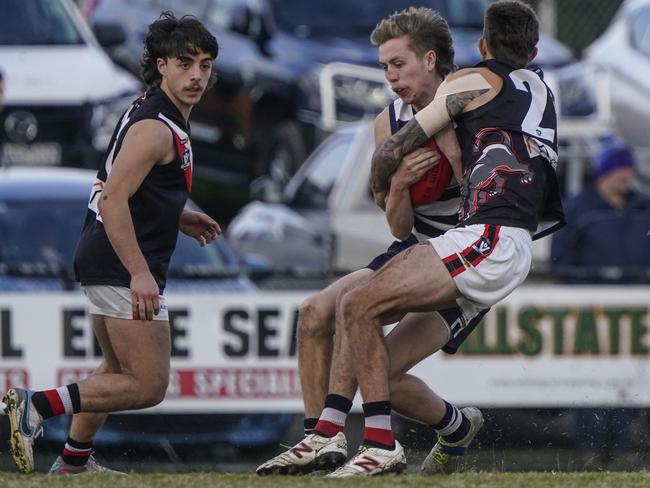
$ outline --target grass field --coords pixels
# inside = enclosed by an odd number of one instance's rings
[[[0,473],[0,487],[24,488],[45,486],[49,488],[66,487],[102,488],[107,487],[113,488],[130,487],[180,488],[201,487],[246,488],[251,487],[260,488],[329,487],[333,486],[344,488],[348,487],[361,488],[367,487],[388,488],[396,487],[493,488],[545,488],[550,487],[573,488],[610,488],[645,487],[650,486],[650,471],[641,472],[545,473],[494,473],[482,472],[458,474],[449,476],[427,476],[414,474],[340,480],[330,480],[319,477],[260,477],[250,474],[193,473],[183,474],[132,474],[127,477],[89,475],[62,477],[49,477],[43,474],[21,475],[14,473]]]

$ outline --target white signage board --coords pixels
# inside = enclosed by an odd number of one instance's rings
[[[650,287],[571,287],[526,285],[493,308],[457,355],[439,352],[411,370],[445,398],[458,404],[497,407],[650,406],[650,346],[649,329]],[[172,371],[166,401],[147,412],[302,412],[299,377],[297,372],[295,335],[298,306],[307,294],[288,292],[237,294],[170,294],[168,298],[172,340]],[[81,293],[0,293],[0,391],[16,385],[39,389],[70,383],[89,374],[101,358],[85,312],[85,299]]]

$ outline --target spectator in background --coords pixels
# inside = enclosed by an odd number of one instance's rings
[[[565,210],[568,224],[553,236],[551,250],[551,264],[554,275],[561,281],[569,283],[615,283],[648,282],[650,278],[650,199],[634,191],[632,187],[635,159],[631,149],[624,141],[608,137],[604,142],[596,157],[594,185],[585,189],[566,203]]]
[[[567,225],[553,236],[551,252],[551,263],[554,274],[559,280],[569,283],[614,283],[647,282],[650,278],[650,199],[632,190],[635,161],[631,148],[621,140],[609,138],[604,141],[595,159],[595,178],[594,185],[585,189],[566,203],[565,208]],[[576,443],[578,467],[591,469],[595,463],[607,464],[614,460],[614,454],[628,452],[632,449],[630,423],[635,411],[624,408],[589,408],[576,410]]]

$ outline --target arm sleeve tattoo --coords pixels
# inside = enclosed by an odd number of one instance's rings
[[[407,154],[423,144],[428,138],[420,126],[417,120],[413,118],[401,129],[378,146],[373,154],[371,166],[370,184],[374,192],[378,192],[386,189],[390,178],[398,166],[404,154]]]
[[[370,181],[373,192],[378,192],[386,189],[391,176],[398,166],[403,156],[420,146],[430,137],[447,126],[451,120],[460,114],[469,102],[490,90],[491,86],[479,73],[470,73],[448,82],[446,81],[441,84],[435,97],[431,103],[419,112],[403,127],[399,131],[388,138],[376,148],[372,158]]]

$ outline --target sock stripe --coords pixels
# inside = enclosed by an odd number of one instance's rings
[[[73,409],[73,413],[79,413],[81,410],[81,402],[79,390],[77,382],[67,385],[68,391],[72,404]]]
[[[368,427],[378,429],[384,429],[391,430],[391,419],[390,415],[373,415],[375,416],[365,417],[365,426]]]
[[[66,446],[63,451],[63,455],[67,457],[69,456],[82,457],[88,457],[92,454],[92,450],[78,451],[73,451],[69,450]]]
[[[462,420],[462,416],[456,407],[453,407],[454,409],[452,417],[449,423],[443,428],[437,430],[440,435],[444,436],[449,435],[455,432],[460,427]]]
[[[304,431],[304,435],[306,436],[312,434],[318,421],[318,418],[305,418],[303,423]]]
[[[333,437],[344,430],[344,426],[322,419],[320,419],[315,427],[315,431],[319,432],[327,437]]]
[[[63,448],[62,459],[68,465],[79,468],[85,465],[93,452],[92,447],[92,442],[79,442],[69,437],[68,438]],[[74,447],[77,446],[85,446],[83,447]]]
[[[394,438],[393,433],[391,429],[385,429],[369,427],[366,425],[364,432],[364,441],[371,441],[371,442],[387,446],[392,447],[394,442]]]
[[[347,415],[346,413],[333,408],[326,407],[322,412],[319,420],[324,420],[341,426],[345,425]]]
[[[66,442],[64,449],[72,453],[90,453],[92,450],[92,446],[87,448],[77,448],[70,444],[70,442]]]
[[[56,392],[58,393],[64,408],[66,414],[72,414],[74,413],[72,400],[67,386],[57,387]]]
[[[64,405],[57,390],[47,390],[43,392],[47,399],[52,411],[53,416],[60,415],[66,413]]]

